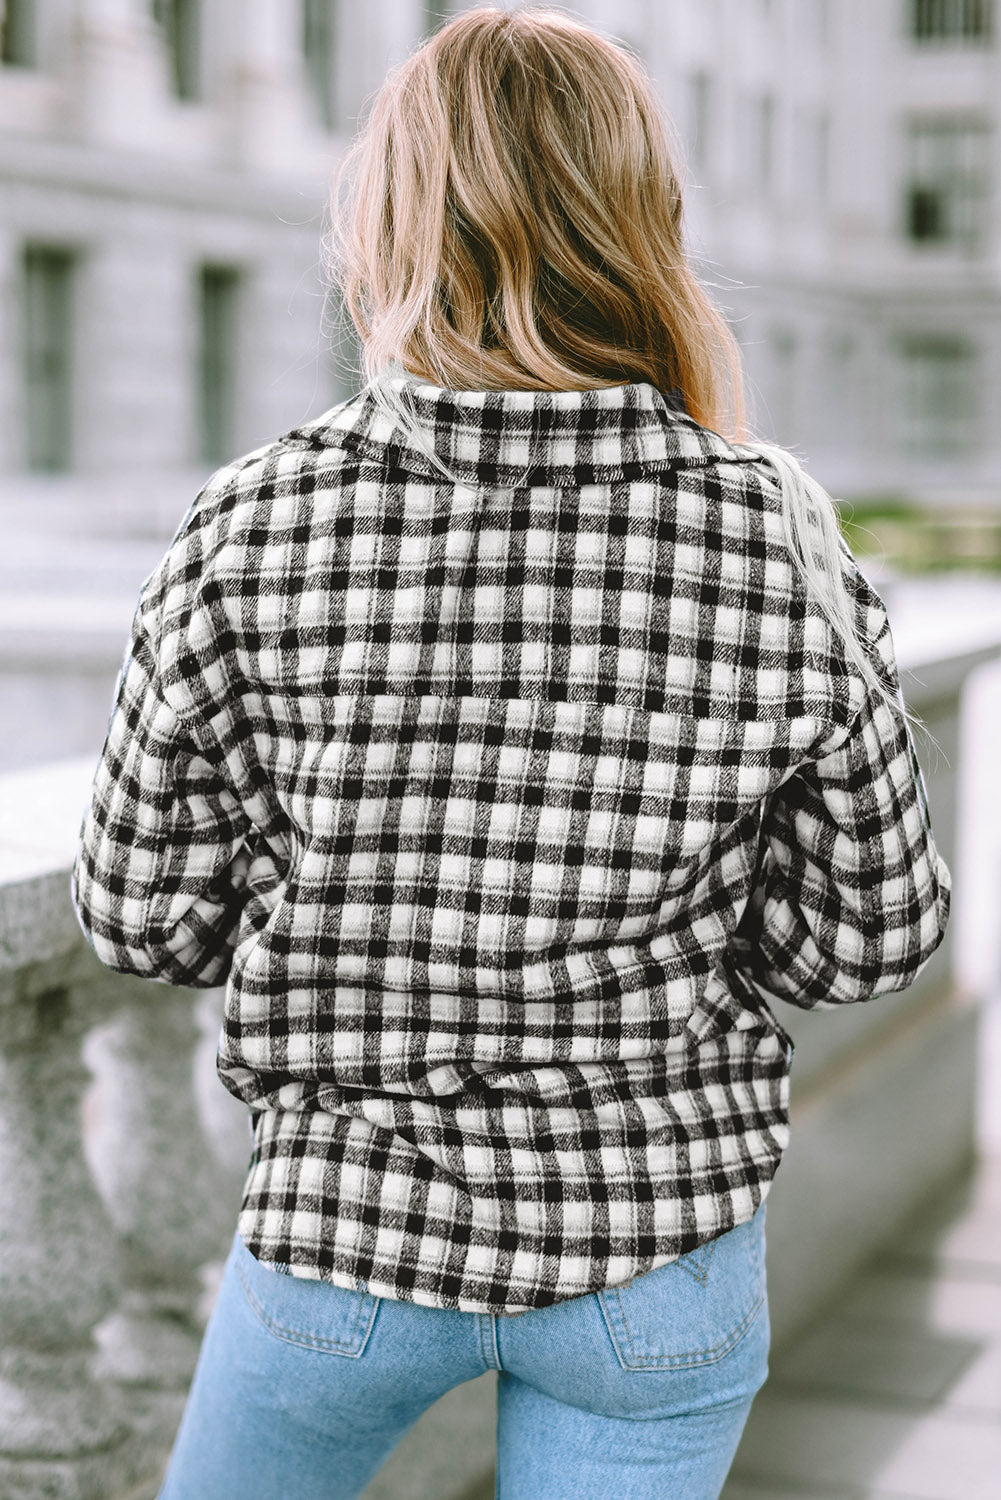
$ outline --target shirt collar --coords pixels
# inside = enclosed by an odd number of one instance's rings
[[[316,447],[328,447],[414,475],[442,479],[441,464],[462,483],[500,486],[577,485],[647,477],[652,471],[724,461],[745,461],[722,437],[690,419],[677,392],[665,395],[648,382],[576,391],[462,391],[436,387],[399,370],[381,379],[391,398],[402,399],[414,414],[418,435],[380,404],[371,387],[295,432]]]

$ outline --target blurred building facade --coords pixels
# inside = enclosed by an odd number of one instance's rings
[[[96,517],[109,502],[119,524],[158,530],[192,477],[343,395],[349,375],[331,358],[324,335],[320,243],[326,184],[366,98],[391,64],[459,4],[429,0],[6,0],[0,75],[0,477],[67,475],[56,487]],[[800,449],[826,483],[843,495],[894,494],[1001,505],[1001,151],[1001,47],[993,0],[582,0],[571,9],[635,47],[660,85],[688,157],[690,237],[743,343],[756,430]]]
[[[345,390],[325,334],[321,242],[328,180],[363,100],[393,59],[415,43],[428,21],[426,7],[411,0],[382,0],[373,8],[316,0],[5,0],[0,77],[0,469],[4,487],[72,525],[77,504],[99,529],[110,507],[115,529],[167,531],[193,479],[329,404]]]
[[[204,480],[220,464],[329,407],[353,381],[329,348],[321,246],[330,176],[366,96],[435,18],[418,0],[380,0],[371,7],[323,0],[6,0],[0,34],[0,531],[0,771],[98,751],[137,591]]]
[[[201,484],[215,467],[330,406],[358,383],[351,344],[332,350],[321,248],[330,178],[368,98],[394,63],[466,0],[29,0],[5,0],[0,38],[0,657],[0,771],[98,749],[135,594]],[[849,499],[891,497],[1001,516],[1001,0],[580,0],[568,8],[638,52],[661,90],[686,160],[689,242],[743,344],[754,430],[796,448],[833,493]]]
[[[897,495],[944,505],[959,502],[1001,507],[1001,36],[996,0],[675,0],[654,10],[662,22],[647,27],[620,2],[605,7],[609,21],[632,29],[677,121],[690,164],[689,217],[694,247],[705,256],[742,341],[757,431],[799,449],[833,492],[849,496]]]

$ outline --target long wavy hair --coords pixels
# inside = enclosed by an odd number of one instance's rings
[[[648,380],[660,389],[678,388],[695,420],[714,427],[742,422],[740,363],[733,335],[687,263],[682,241],[682,199],[666,126],[652,88],[637,62],[622,49],[557,11],[477,9],[461,14],[418,49],[386,81],[340,173],[349,201],[337,218],[341,292],[364,343],[366,371],[371,377],[396,360],[434,385],[460,389],[570,389]]]
[[[897,711],[902,708],[860,641],[846,575],[849,563],[833,501],[786,450],[748,441],[739,349],[727,323],[689,264],[683,243],[681,187],[670,126],[647,74],[628,51],[557,10],[481,8],[460,13],[389,74],[335,179],[329,240],[331,277],[362,340],[365,372],[374,395],[435,459],[407,404],[405,384],[385,378],[401,368],[435,387],[470,390],[577,390],[642,381],[681,395],[690,417],[768,460],[781,486],[786,543],[809,591],[868,686]]]

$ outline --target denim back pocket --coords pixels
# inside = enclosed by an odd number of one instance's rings
[[[247,1301],[260,1322],[275,1336],[291,1344],[319,1352],[357,1358],[361,1356],[369,1339],[380,1299],[370,1294],[288,1274],[256,1259],[237,1235],[234,1246],[235,1267]]]
[[[764,1210],[762,1206],[751,1220],[675,1261],[642,1275],[627,1286],[598,1292],[598,1301],[620,1364],[627,1370],[685,1369],[717,1362],[730,1352],[750,1329],[765,1302],[764,1239]]]

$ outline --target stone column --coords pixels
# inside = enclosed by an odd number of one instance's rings
[[[197,450],[193,419],[196,318],[194,273],[185,248],[175,242],[176,215],[154,204],[137,204],[112,227],[108,225],[82,269],[83,284],[78,309],[78,343],[88,353],[87,378],[79,380],[75,449],[80,469],[92,475],[115,476],[114,490],[106,484],[101,503],[110,503],[112,493],[128,497],[124,525],[134,536],[149,532],[156,523],[151,513],[158,492],[170,485],[176,488],[177,521],[193,494],[186,466],[193,464]]]
[[[102,1375],[125,1383],[185,1388],[193,1369],[200,1337],[205,1287],[203,1269],[224,1258],[235,1229],[241,1174],[249,1155],[249,1138],[239,1173],[227,1169],[205,1137],[196,1086],[195,1062],[206,1063],[193,992],[140,982],[126,982],[118,1012],[90,1036],[85,1053],[95,1078],[87,1147],[93,1171],[119,1240],[124,1292],[116,1308],[95,1332],[101,1352],[96,1367]]]
[[[159,141],[163,133],[166,101],[169,93],[167,53],[147,0],[77,0],[68,59],[67,77],[73,99],[72,110],[81,133],[92,141],[135,148],[148,147]]]
[[[380,26],[372,26],[367,8],[362,5],[344,5],[339,8],[337,43],[337,87],[342,128],[349,134],[353,132],[362,114],[366,100],[381,84],[389,68],[400,62],[422,38],[425,8],[418,0],[383,0],[379,15]],[[443,15],[447,7],[443,4],[440,8]]]
[[[218,994],[175,989],[112,973],[100,965],[80,934],[69,898],[69,867],[94,765],[88,758],[0,778],[0,1496],[5,1500],[100,1500],[150,1494],[176,1429],[206,1310],[204,1263],[217,1266],[233,1234],[240,1182],[250,1152],[244,1112],[219,1085],[210,1110],[202,1102],[219,1024]]]
[[[0,971],[0,1180],[3,1184],[4,1211],[0,1216],[0,1494],[31,1500],[36,1496],[97,1500],[112,1492],[109,1482],[130,1483],[136,1471],[128,1421],[91,1374],[92,1329],[117,1301],[120,1268],[112,1225],[92,1181],[82,1148],[81,1111],[88,1076],[80,1057],[81,1039],[93,1016],[77,990],[73,955],[61,955],[57,960]]]
[[[311,155],[323,144],[316,114],[312,108],[300,40],[301,8],[284,0],[242,0],[241,25],[232,39],[230,102],[234,152],[239,160],[286,173],[293,167],[302,169],[304,150]]]

